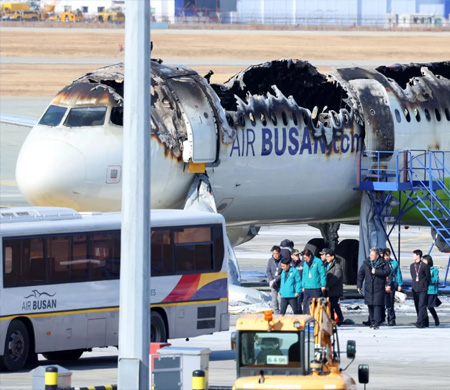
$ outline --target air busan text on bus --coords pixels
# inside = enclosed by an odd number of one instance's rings
[[[121,213],[80,214],[71,209],[34,207],[0,210],[0,297],[0,365],[11,371],[20,370],[27,361],[34,361],[38,352],[50,359],[76,359],[92,347],[118,346],[119,286],[121,227]],[[219,214],[173,210],[154,210],[151,214],[152,223],[151,242],[151,341],[164,342],[169,338],[186,338],[225,330],[229,328],[227,273],[228,256],[225,247],[225,225],[223,217]]]

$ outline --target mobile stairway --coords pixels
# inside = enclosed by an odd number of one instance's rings
[[[397,260],[400,256],[400,230],[402,216],[414,209],[418,210],[432,228],[434,235],[434,240],[428,253],[430,253],[437,240],[440,239],[440,244],[450,248],[450,170],[446,168],[445,159],[446,152],[434,150],[406,150],[404,151],[365,151],[360,153],[358,175],[358,181],[356,189],[366,191],[371,201],[380,225],[384,230],[393,254]],[[396,227],[398,227],[398,248],[397,255],[391,243],[390,237]],[[446,270],[443,287],[446,287],[450,264],[450,256]],[[386,222],[393,223],[388,230]],[[450,153],[446,156],[450,158]]]

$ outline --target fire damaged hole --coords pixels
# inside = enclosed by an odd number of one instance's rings
[[[375,69],[387,77],[392,79],[396,81],[401,87],[405,89],[410,80],[417,77],[422,77],[423,75],[421,71],[423,67],[427,68],[435,75],[444,77],[450,80],[450,60],[445,62],[423,63],[414,63],[407,65],[396,64],[389,66],[381,66]]]
[[[229,126],[232,127],[234,127],[234,121],[232,117],[228,112],[226,115],[226,118]]]
[[[441,115],[439,110],[437,109],[435,109],[435,116],[437,121],[441,121]]]
[[[240,126],[243,127],[245,126],[245,118],[243,114],[241,113],[238,117],[238,121]]]
[[[228,111],[238,111],[238,105],[236,97],[245,102],[248,96],[262,97],[268,100],[270,95],[280,98],[274,90],[274,85],[285,98],[291,96],[298,106],[313,110],[316,105],[321,113],[325,107],[338,111],[347,105],[344,101],[348,96],[340,85],[327,81],[326,77],[318,72],[315,67],[306,61],[294,60],[277,60],[250,67],[234,76],[223,85],[210,84],[219,97],[222,105]]]
[[[404,112],[405,119],[406,119],[408,123],[409,121],[410,123],[411,119],[409,112],[407,108],[405,108],[403,112]]]
[[[271,120],[274,126],[278,125],[277,124],[277,118],[275,113],[273,112],[275,111],[270,111],[269,114]]]

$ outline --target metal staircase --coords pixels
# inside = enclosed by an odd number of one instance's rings
[[[365,151],[360,154],[359,166],[358,185],[355,189],[367,191],[383,228],[387,219],[392,223],[392,228],[385,232],[390,245],[395,257],[395,253],[389,238],[395,227],[401,225],[401,217],[415,207],[434,230],[437,236],[450,247],[450,190],[449,186],[450,170],[445,167],[445,152],[441,151],[417,150],[409,150],[397,152],[373,151]],[[393,214],[390,210],[394,199],[393,192],[398,193],[399,203],[398,212]],[[444,286],[446,286],[450,265],[450,257],[444,279]],[[399,231],[399,239],[398,256],[400,253],[400,228]],[[406,196],[406,201],[402,203],[402,196]],[[429,251],[433,248],[436,238]]]

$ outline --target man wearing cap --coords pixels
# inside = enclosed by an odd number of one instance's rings
[[[303,262],[300,258],[300,252],[296,249],[294,249],[292,254],[291,257],[291,267],[292,267],[296,268],[299,272],[300,278],[301,278],[303,270]],[[303,312],[302,308],[303,300],[303,292],[301,292],[297,297],[297,310],[298,314],[302,314]]]
[[[309,314],[309,308],[312,298],[317,298],[323,296],[326,290],[326,274],[323,262],[319,258],[315,257],[309,249],[307,249],[302,252],[304,262],[303,267],[302,279],[304,307],[304,314]]]
[[[319,252],[320,254],[320,259],[321,259],[323,263],[325,268],[326,268],[327,263],[326,254],[326,250],[329,248],[323,248],[325,249],[321,249],[323,250]]]
[[[326,291],[327,295],[329,298],[332,310],[335,312],[338,318],[337,325],[342,325],[344,320],[342,312],[339,304],[339,300],[343,295],[343,273],[341,264],[337,262],[335,258],[335,254],[333,250],[329,248],[325,248],[323,251],[326,259],[326,278],[327,282]]]

